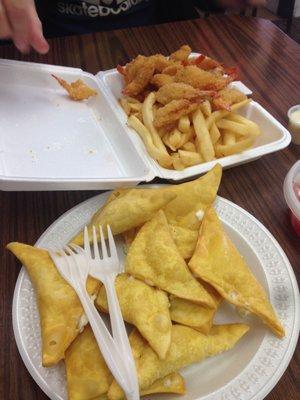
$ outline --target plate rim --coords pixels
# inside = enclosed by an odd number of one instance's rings
[[[254,216],[244,209],[235,203],[221,196],[215,196],[222,203],[227,204],[236,209],[247,217],[258,226],[271,241],[279,252],[281,256],[289,276],[293,291],[295,303],[294,325],[283,358],[278,366],[271,379],[267,380],[263,386],[251,398],[251,400],[263,400],[276,385],[286,370],[293,356],[297,343],[300,326],[300,305],[299,290],[297,280],[290,262],[284,251],[278,242],[268,229]],[[35,368],[29,356],[23,341],[21,335],[21,331],[19,325],[17,306],[20,295],[20,290],[23,280],[27,273],[23,265],[16,281],[13,297],[12,308],[12,318],[14,335],[18,350],[24,364],[34,381],[44,392],[50,399],[57,400],[64,400],[61,396],[50,390],[48,386]],[[111,191],[104,191],[85,200],[72,207],[61,215],[47,227],[47,229],[43,232],[34,245],[38,247],[48,233],[55,226],[69,214],[78,208],[104,195],[108,195]],[[233,380],[231,380],[223,387],[202,397],[196,399],[203,400],[208,399],[222,389],[224,390],[231,384]],[[137,186],[140,188],[152,188],[166,186],[170,186],[166,184],[146,184]],[[242,236],[243,240],[247,240],[242,232],[237,231],[235,227],[230,226]],[[233,379],[237,379],[243,371],[242,369],[239,374]],[[254,250],[250,243],[247,244]]]

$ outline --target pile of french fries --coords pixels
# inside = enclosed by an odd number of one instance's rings
[[[131,97],[122,97],[119,102],[128,116],[128,125],[134,129],[142,139],[149,154],[153,158],[164,168],[179,170],[216,159],[241,152],[249,148],[254,144],[256,137],[260,134],[260,130],[257,124],[238,114],[237,111],[252,100],[249,99],[233,105],[230,111],[224,110],[212,111],[210,102],[206,100],[200,104],[198,109],[189,115],[183,116],[179,119],[177,127],[170,131],[155,128],[153,124],[154,115],[158,106],[155,102],[155,92],[151,92],[145,99],[143,103],[136,99]]]

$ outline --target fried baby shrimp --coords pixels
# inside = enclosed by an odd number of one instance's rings
[[[180,61],[182,61],[187,60],[190,55],[192,51],[189,45],[183,45],[176,51],[171,54],[170,57],[171,60]]]
[[[162,73],[165,74],[172,76],[174,76],[176,75],[178,71],[182,70],[184,68],[181,62],[174,62],[172,63],[164,69],[163,69]]]
[[[166,68],[172,64],[173,64],[173,62],[169,60],[168,59],[168,58],[160,54],[155,54],[157,55],[150,56],[149,59],[152,62],[155,69],[155,72],[160,73]]]
[[[78,101],[84,100],[89,98],[89,97],[97,95],[97,92],[93,89],[88,86],[80,79],[76,80],[76,81],[71,83],[71,84],[67,83],[64,79],[58,77],[52,74],[52,75],[58,82],[68,93],[69,97],[73,100]]]
[[[184,61],[183,64],[185,66],[191,65],[195,65],[199,67],[204,70],[211,70],[217,67],[221,67],[221,64],[215,60],[207,56],[201,54],[201,55],[198,56],[194,58]]]
[[[186,115],[194,111],[199,107],[199,103],[190,101],[186,99],[179,100],[173,100],[164,106],[158,109],[156,113],[154,119],[154,125],[157,129],[165,125],[168,125],[174,122],[179,120],[182,116]]]
[[[159,88],[167,84],[169,84],[173,82],[174,81],[174,77],[166,74],[160,73],[159,74],[155,74],[151,80],[151,82],[149,82],[158,88]]]
[[[233,80],[231,76],[220,76],[209,71],[203,70],[196,66],[188,66],[177,72],[175,78],[175,82],[182,82],[190,85],[197,89],[208,90],[216,90],[218,91],[223,89]]]
[[[141,93],[147,87],[151,80],[155,70],[152,61],[146,58],[139,66],[139,67],[134,69],[134,73],[133,78],[125,87],[123,92],[125,95],[134,97]],[[132,71],[129,73],[132,74]]]
[[[231,107],[232,105],[243,101],[247,99],[246,95],[236,89],[232,89],[226,88],[217,93],[212,102],[214,109],[217,110],[224,109],[228,111],[231,111]]]
[[[185,99],[190,100],[204,98],[202,99],[210,98],[216,95],[216,91],[205,91],[193,88],[192,86],[184,83],[178,82],[166,84],[159,89],[156,94],[156,100],[160,103],[165,105],[173,100]]]

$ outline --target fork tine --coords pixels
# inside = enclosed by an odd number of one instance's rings
[[[118,257],[115,243],[111,230],[110,226],[108,224],[107,226],[107,230],[109,245],[110,253],[111,257]]]
[[[76,254],[82,254],[84,252],[83,248],[75,244],[71,243],[70,242],[69,247],[74,250]]]
[[[100,259],[99,249],[98,248],[97,238],[96,229],[94,225],[93,227],[93,241],[94,255],[95,259]]]
[[[108,256],[106,245],[103,233],[102,226],[100,225],[99,227],[101,243],[102,253],[103,259],[107,258]]]
[[[69,256],[67,255],[71,256],[75,255],[75,252],[69,247],[71,246],[65,245],[63,249],[66,255]]]
[[[84,249],[87,254],[90,259],[91,257],[91,253],[90,242],[89,237],[88,230],[87,226],[85,226],[84,231]]]

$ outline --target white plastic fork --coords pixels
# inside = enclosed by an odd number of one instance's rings
[[[86,281],[89,274],[89,266],[85,251],[79,246],[71,245],[53,250],[49,250],[49,254],[63,278],[74,288],[80,300],[102,354],[110,370],[117,381],[122,388],[126,388],[128,384],[127,371],[125,368],[123,357],[119,349],[117,344],[112,337],[86,290]]]
[[[94,256],[92,256],[90,245],[90,240],[87,227],[84,231],[84,250],[87,255],[90,267],[89,274],[93,277],[102,281],[105,287],[107,296],[111,325],[114,339],[118,345],[124,358],[124,364],[127,372],[128,384],[127,388],[123,388],[127,398],[131,400],[139,400],[139,388],[137,374],[135,364],[120,307],[115,288],[115,280],[118,274],[124,272],[124,267],[119,261],[114,239],[109,225],[107,228],[107,233],[109,249],[109,256],[107,249],[103,233],[102,227],[99,225],[99,234],[101,245],[102,258],[100,255],[98,245],[96,228],[93,225],[93,250]]]

